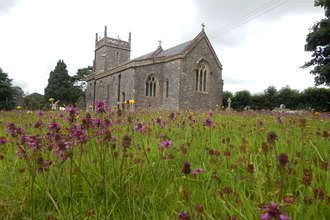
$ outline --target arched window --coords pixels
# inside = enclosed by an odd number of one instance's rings
[[[146,83],[146,96],[151,96],[155,97],[156,95],[156,79],[153,75],[149,75],[147,78]]]
[[[207,63],[205,60],[201,60],[198,64],[196,69],[195,72],[196,87],[196,91],[205,92],[207,91],[208,78],[208,74],[210,73],[208,64]]]
[[[165,91],[166,95],[165,93],[166,97],[165,95],[166,99],[169,95],[169,83],[167,78],[165,81],[165,88],[166,86]]]

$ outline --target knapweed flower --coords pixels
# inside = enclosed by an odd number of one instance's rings
[[[173,141],[169,140],[166,139],[161,142],[161,147],[164,148],[171,148],[172,146],[172,142]]]
[[[275,140],[278,140],[277,134],[273,131],[270,131],[267,135],[267,142],[270,143],[274,143]]]
[[[291,220],[291,218],[286,216],[285,216],[283,211],[277,208],[279,206],[273,201],[272,200],[270,205],[264,205],[263,213],[265,214],[260,214],[260,219],[265,220],[273,220],[277,219],[284,220]]]
[[[204,124],[204,126],[212,126],[212,125],[213,122],[211,118],[208,118],[203,120]]]
[[[44,112],[40,110],[36,113],[36,115],[41,116],[45,115],[44,114]]]
[[[152,107],[152,104],[148,104],[147,107],[150,108]]]
[[[180,211],[179,218],[180,219],[190,220],[190,216],[188,212],[186,211],[187,212]]]
[[[204,171],[204,170],[200,168],[196,168],[194,171],[194,175],[197,176],[198,176],[199,173]]]
[[[283,168],[289,161],[288,160],[288,155],[284,153],[280,153],[282,154],[279,154],[278,158],[279,162],[279,166],[280,164]]]
[[[185,174],[190,174],[191,172],[190,163],[187,161],[185,161],[182,168],[182,173]]]
[[[132,127],[134,128],[132,129],[137,130],[142,132],[146,130],[146,125],[145,127],[144,122],[139,122],[135,124],[137,125]]]
[[[0,137],[0,143],[5,144],[7,142],[8,142],[5,137]]]
[[[95,100],[95,106],[96,112],[101,113],[102,113],[106,112],[107,108],[107,102],[105,101]]]

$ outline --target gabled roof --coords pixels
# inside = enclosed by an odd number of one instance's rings
[[[161,50],[160,52],[155,54],[156,51],[160,49],[159,48],[155,51],[149,53],[142,56],[138,57],[132,60],[137,60],[146,59],[152,57],[157,57],[164,56],[166,57],[179,54],[186,49],[186,48],[192,40],[191,40],[184,43],[182,43],[178,45],[165,50]]]

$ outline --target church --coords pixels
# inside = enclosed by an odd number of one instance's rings
[[[110,108],[114,106],[120,107],[123,102],[127,100],[133,100],[138,107],[145,108],[148,106],[152,109],[181,110],[187,109],[192,110],[218,109],[222,106],[223,94],[222,66],[204,30],[204,25],[202,25],[202,30],[194,39],[180,44],[164,50],[161,46],[161,40],[158,47],[154,51],[134,59],[130,59],[131,46],[131,33],[129,33],[128,41],[124,41],[120,39],[111,38],[107,36],[107,27],[105,26],[103,39],[99,39],[98,34],[96,34],[95,45],[95,55],[93,65],[93,73],[87,77],[86,100],[87,108],[94,105],[95,100],[107,101]]]

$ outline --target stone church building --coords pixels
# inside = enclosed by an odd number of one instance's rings
[[[128,41],[107,37],[107,27],[105,27],[103,39],[99,39],[97,33],[95,43],[95,56],[93,66],[93,73],[87,77],[86,100],[87,108],[97,100],[106,100],[110,108],[114,106],[120,107],[123,102],[127,100],[134,100],[136,105],[143,108],[152,105],[151,109],[171,109],[180,110],[184,109],[197,110],[214,109],[222,105],[223,93],[222,66],[209,40],[204,31],[204,26],[200,33],[193,39],[165,50],[159,45],[157,49],[149,53],[134,59],[130,59],[131,43],[131,33],[129,33]]]

